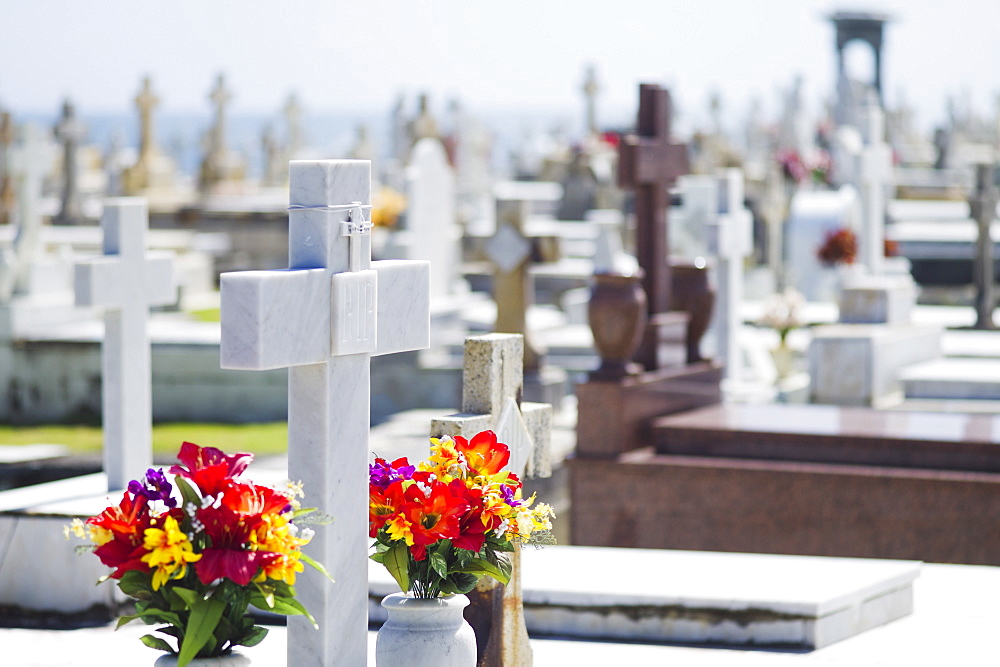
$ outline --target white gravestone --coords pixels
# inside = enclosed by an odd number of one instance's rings
[[[141,198],[115,198],[105,200],[102,222],[103,234],[103,256],[78,263],[75,268],[76,305],[104,309],[105,332],[102,347],[102,417],[104,437],[104,469],[107,475],[109,490],[125,489],[130,479],[139,478],[152,464],[151,427],[152,423],[150,346],[147,324],[149,306],[174,304],[177,296],[172,253],[146,251],[146,239],[148,222],[146,201]]]
[[[892,148],[884,141],[884,114],[876,102],[867,108],[866,113],[868,140],[861,152],[859,170],[859,188],[862,210],[862,232],[859,241],[859,252],[861,261],[872,275],[882,275],[884,268],[885,220],[887,201],[887,190],[892,186],[893,168]]]
[[[24,291],[32,264],[40,255],[42,250],[41,233],[42,220],[39,208],[45,169],[46,153],[40,129],[33,125],[26,125],[22,130],[22,142],[20,147],[11,150],[9,165],[16,176],[17,206],[16,218],[18,222],[17,232],[12,247],[0,250],[0,303],[6,303],[17,291]]]
[[[743,262],[752,251],[752,213],[743,206],[744,185],[743,174],[740,169],[726,169],[719,174],[719,214],[708,223],[707,231],[709,252],[716,257],[716,274],[717,290],[713,318],[716,341],[716,353],[725,365],[725,377],[730,380],[743,380],[741,349],[737,334],[741,325],[739,312],[743,294]]]
[[[370,411],[370,356],[426,348],[429,343],[429,262],[394,260],[370,262],[371,223],[366,220],[371,198],[371,162],[360,160],[291,161],[290,165],[289,270],[230,272],[221,276],[221,366],[228,369],[261,370],[289,367],[288,425],[290,478],[303,482],[310,504],[335,517],[335,522],[319,531],[307,551],[329,569],[336,585],[309,571],[298,587],[300,599],[321,624],[318,633],[302,618],[289,619],[288,665],[367,665],[367,466]]]
[[[409,259],[427,260],[432,262],[431,279],[431,297],[442,297],[453,293],[461,256],[461,232],[457,224],[456,213],[455,177],[442,144],[438,139],[426,138],[418,141],[413,147],[406,172],[408,199],[406,222],[408,251],[406,255]]]

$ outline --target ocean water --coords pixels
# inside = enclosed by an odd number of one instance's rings
[[[554,135],[571,142],[578,139],[582,132],[582,114],[571,112],[541,111],[537,112],[495,112],[475,119],[492,134],[494,167],[503,174],[512,160],[512,155],[527,146],[546,144],[544,138]],[[365,126],[379,158],[390,156],[392,121],[390,112],[303,114],[302,127],[305,147],[316,157],[345,157],[356,142],[358,127]],[[203,142],[213,120],[209,114],[158,113],[154,118],[156,144],[174,159],[183,171],[190,175],[196,174],[203,154]],[[287,142],[287,128],[283,117],[278,114],[233,114],[227,115],[227,145],[245,157],[250,178],[259,177],[263,171],[264,157],[262,136],[269,126],[280,145]],[[94,145],[106,152],[114,145],[137,148],[139,140],[139,121],[136,113],[90,114],[77,110],[86,131],[84,143]],[[51,128],[58,122],[58,114],[18,114],[15,110],[14,119],[16,124],[29,123]],[[439,119],[439,126],[447,133],[448,124]]]

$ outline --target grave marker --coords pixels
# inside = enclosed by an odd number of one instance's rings
[[[320,531],[306,550],[329,569],[335,585],[309,572],[299,588],[300,598],[321,625],[317,633],[302,619],[289,620],[288,665],[365,665],[367,658],[367,464],[370,405],[370,356],[426,348],[429,343],[429,262],[393,260],[370,262],[371,223],[365,218],[371,202],[371,164],[364,160],[291,161],[290,165],[289,270],[232,272],[221,275],[222,368],[250,370],[289,368],[288,426],[290,478],[303,482],[310,502],[337,520]]]
[[[435,297],[445,297],[453,292],[461,257],[461,231],[457,224],[455,208],[455,175],[448,162],[444,146],[439,140],[430,138],[420,140],[414,145],[406,172],[408,197],[407,226],[408,258],[432,261],[431,282],[431,294]]]
[[[975,190],[969,201],[970,211],[977,224],[978,231],[973,272],[976,285],[976,308],[977,318],[975,329],[994,329],[993,314],[996,302],[994,286],[995,281],[993,247],[991,228],[997,212],[998,194],[994,181],[994,166],[981,164],[976,166]]]
[[[14,201],[14,189],[10,166],[10,161],[11,148],[15,139],[15,129],[11,114],[5,111],[0,114],[0,224],[10,224],[12,216]]]
[[[151,426],[152,422],[150,348],[147,324],[149,306],[174,304],[177,297],[172,255],[162,252],[147,252],[146,238],[148,218],[146,201],[140,198],[114,198],[105,200],[102,222],[103,234],[103,256],[77,263],[75,269],[76,304],[104,309],[105,332],[102,344],[102,417],[104,436],[104,469],[107,475],[109,491],[124,489],[130,480],[140,477],[152,464]]]
[[[63,104],[62,116],[55,129],[55,136],[62,142],[63,150],[63,187],[59,212],[53,221],[59,224],[78,224],[82,219],[82,211],[79,188],[79,166],[77,162],[77,155],[79,144],[85,137],[86,131],[82,123],[76,118],[75,109],[72,103],[67,100]]]
[[[867,141],[861,152],[859,169],[860,191],[862,210],[862,237],[859,244],[861,260],[872,275],[880,275],[884,272],[886,193],[887,187],[892,183],[893,169],[892,149],[884,140],[884,115],[876,100],[871,100],[867,109],[868,134]]]
[[[16,183],[16,218],[18,227],[11,249],[0,254],[0,304],[7,303],[15,293],[23,289],[26,284],[31,265],[41,253],[41,230],[42,220],[38,202],[41,197],[45,170],[43,153],[45,149],[40,129],[35,126],[26,124],[21,131],[21,146],[12,149],[8,162],[12,178]]]
[[[670,137],[671,103],[669,92],[654,84],[641,84],[636,134],[627,136],[621,142],[619,156],[619,186],[635,191],[636,245],[637,258],[644,273],[643,286],[646,291],[650,323],[635,358],[650,371],[659,367],[657,356],[660,324],[655,317],[670,310],[670,271],[668,263],[669,247],[667,214],[668,196],[667,189],[677,178],[688,171],[687,145],[672,142]]]
[[[520,477],[548,477],[551,473],[550,453],[552,405],[538,403],[522,403],[520,399],[523,387],[523,336],[509,334],[491,334],[466,339],[464,351],[462,413],[431,421],[431,436],[456,435],[469,438],[484,430],[495,430],[500,442],[507,444],[510,450],[509,469]],[[532,659],[522,605],[521,554],[518,547],[512,555],[513,568],[511,580],[505,587],[491,578],[483,578],[469,596],[472,602],[466,616],[476,632],[480,666],[503,665],[531,666]]]

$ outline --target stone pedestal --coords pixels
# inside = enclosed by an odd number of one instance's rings
[[[904,367],[937,358],[940,354],[941,330],[934,326],[872,324],[834,324],[815,328],[809,351],[810,374],[812,379],[811,398],[813,402],[846,405],[862,405],[877,406],[891,404],[902,399],[902,387],[900,373]]]
[[[842,289],[839,296],[840,322],[844,324],[904,324],[910,322],[910,317],[917,298],[917,288],[910,275],[896,275],[894,276],[861,276],[852,278]]]

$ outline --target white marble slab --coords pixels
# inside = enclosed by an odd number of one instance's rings
[[[523,596],[529,632],[567,637],[611,638],[628,641],[655,641],[760,645],[776,644],[819,648],[912,613],[913,605],[912,587],[921,570],[919,562],[794,556],[557,546],[523,550]],[[377,600],[394,590],[392,580],[381,565],[371,563],[369,616],[378,619]]]
[[[992,358],[943,358],[912,366],[902,371],[900,377],[907,398],[961,399],[1000,400],[1000,359]]]

